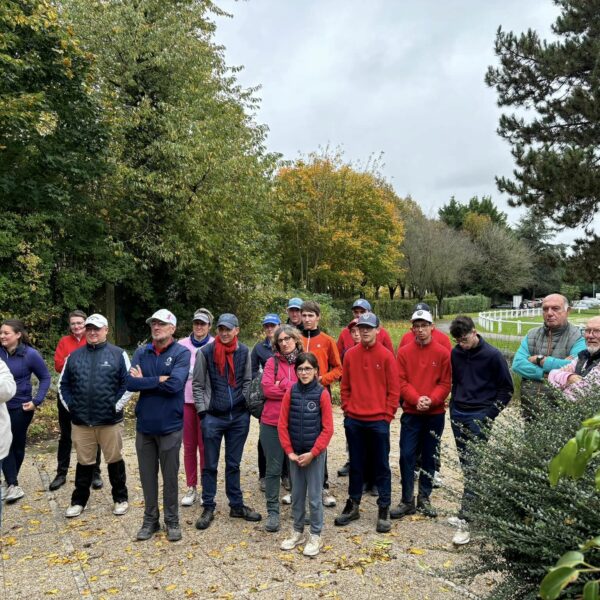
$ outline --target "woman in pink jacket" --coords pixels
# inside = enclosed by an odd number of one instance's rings
[[[276,532],[280,528],[279,505],[280,479],[282,465],[285,455],[280,443],[277,426],[279,421],[282,400],[285,394],[297,381],[294,363],[297,356],[302,350],[302,342],[299,331],[294,327],[289,325],[282,325],[275,332],[273,340],[274,344],[274,356],[268,359],[265,365],[262,381],[263,392],[266,399],[260,421],[260,441],[263,447],[266,459],[265,496],[266,494],[267,516],[265,530],[269,532]]]
[[[205,345],[214,341],[209,331],[213,321],[213,315],[206,308],[200,308],[195,311],[193,318],[193,330],[191,335],[179,341],[180,344],[189,349],[191,353],[190,370],[184,393],[185,397],[184,412],[183,444],[184,450],[184,467],[186,476],[187,490],[181,501],[181,506],[192,506],[200,497],[197,491],[198,475],[198,464],[202,470],[204,463],[204,449],[200,424],[192,393],[192,375],[195,363],[197,351]]]

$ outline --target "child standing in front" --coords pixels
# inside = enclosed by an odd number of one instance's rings
[[[299,545],[305,544],[303,554],[307,556],[316,556],[322,547],[321,533],[323,525],[322,487],[326,456],[325,451],[333,434],[333,419],[330,393],[318,382],[319,368],[317,358],[310,352],[301,352],[294,363],[298,381],[283,397],[278,427],[278,432],[281,444],[290,461],[290,475],[292,482],[292,511],[294,523],[291,537],[282,541],[281,550],[290,550]],[[308,541],[304,533],[305,506],[307,494],[310,508],[310,534]]]

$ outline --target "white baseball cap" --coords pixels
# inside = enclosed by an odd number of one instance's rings
[[[91,325],[98,328],[108,327],[108,322],[106,318],[100,314],[96,313],[89,316],[84,322],[84,326]]]
[[[411,318],[411,321],[422,320],[424,320],[430,323],[433,323],[433,319],[431,314],[429,311],[425,310],[418,310],[413,313],[413,314]]]
[[[165,309],[159,309],[149,318],[146,321],[147,324],[150,324],[152,320],[156,320],[176,326],[177,324],[177,320],[175,316],[169,310]]]

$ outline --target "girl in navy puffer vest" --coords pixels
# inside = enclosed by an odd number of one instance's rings
[[[310,556],[316,555],[322,546],[321,535],[323,524],[322,486],[325,463],[325,451],[333,434],[333,420],[330,394],[318,381],[319,367],[315,355],[309,352],[301,352],[294,363],[298,381],[283,397],[278,427],[278,432],[281,444],[290,461],[290,475],[292,482],[292,511],[294,522],[294,529],[290,538],[285,540],[280,547],[284,550],[290,550],[297,546],[306,542],[303,554]],[[307,542],[303,532],[304,528],[305,506],[307,494],[310,508],[310,537]]]

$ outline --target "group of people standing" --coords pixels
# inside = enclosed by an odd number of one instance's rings
[[[282,482],[286,492],[281,501],[292,505],[293,530],[280,546],[285,551],[304,544],[303,554],[314,557],[322,548],[323,506],[337,505],[328,484],[327,449],[334,431],[330,386],[339,380],[348,460],[337,474],[349,476],[348,499],[334,523],[342,528],[360,517],[360,503],[365,490],[378,496],[377,532],[391,531],[391,520],[419,512],[435,518],[431,497],[449,396],[451,424],[465,478],[460,514],[448,520],[458,527],[453,543],[469,543],[470,467],[467,440],[474,437],[485,440],[493,421],[512,398],[513,382],[503,355],[483,339],[468,316],[458,316],[449,326],[456,345],[435,327],[429,305],[416,304],[410,327],[395,353],[390,337],[365,299],[357,299],[352,308],[354,318],[335,341],[319,328],[321,313],[319,303],[292,298],[287,305],[287,323],[271,312],[262,319],[265,337],[251,350],[239,340],[240,325],[235,314],[222,313],[216,321],[216,336],[212,338],[213,314],[203,307],[193,313],[191,335],[176,341],[177,317],[164,308],[149,316],[150,342],[139,347],[130,361],[126,352],[108,342],[108,322],[104,316],[73,311],[69,316],[70,334],[61,339],[55,353],[55,367],[58,373],[60,436],[55,477],[49,487],[53,492],[65,484],[73,443],[76,453],[75,487],[65,516],[78,517],[87,506],[92,488],[101,488],[100,453],[102,449],[112,492],[114,515],[123,515],[129,508],[125,463],[122,455],[124,409],[133,392],[138,392],[135,444],[144,499],[144,517],[136,539],[149,540],[160,527],[158,469],[163,476],[163,515],[168,541],[180,541],[178,477],[182,442],[187,490],[181,499],[181,506],[203,505],[195,527],[205,531],[215,518],[218,465],[223,439],[225,456],[225,487],[230,517],[258,523],[263,515],[245,504],[240,482],[240,466],[250,426],[248,399],[252,380],[258,377],[264,403],[260,412],[259,455],[260,486],[265,491],[267,516],[263,529],[272,533],[280,530],[280,493]],[[41,355],[32,348],[22,322],[10,320],[0,326],[0,459],[6,483],[5,500],[13,503],[25,494],[17,481],[24,455],[26,435],[34,410],[45,398],[51,379]],[[544,326],[528,334],[514,360],[512,369],[523,374],[526,418],[532,418],[527,381],[541,383],[546,376],[554,386],[581,388],[586,377],[597,377],[600,360],[600,318],[592,319],[582,338],[567,321],[569,308],[565,298],[554,293],[543,302]],[[402,407],[400,434],[401,501],[393,507],[390,463],[390,423]],[[31,374],[39,380],[37,392],[32,395]]]

